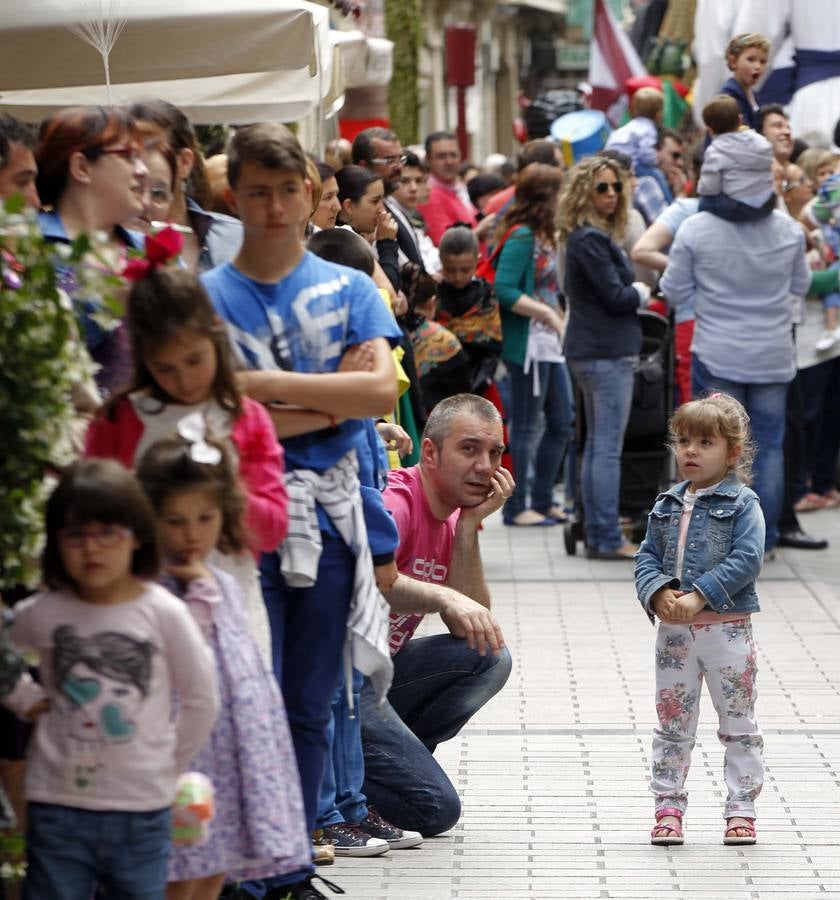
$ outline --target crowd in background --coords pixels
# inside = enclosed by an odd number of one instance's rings
[[[173,900],[228,896],[321,897],[312,880],[312,857],[369,856],[416,845],[458,821],[458,795],[433,762],[433,751],[504,685],[511,662],[492,616],[477,551],[480,520],[498,509],[509,527],[553,527],[579,516],[589,557],[621,561],[635,557],[619,509],[621,457],[643,338],[639,310],[653,310],[673,324],[675,403],[723,391],[744,405],[757,447],[754,482],[766,525],[765,553],[781,545],[820,550],[826,542],[803,531],[797,515],[840,504],[836,476],[840,439],[839,221],[840,134],[793,136],[783,107],[756,107],[751,88],[766,67],[767,41],[747,34],[726,49],[733,77],[704,109],[706,133],[661,129],[662,93],[646,86],[631,97],[629,121],[612,133],[604,149],[567,167],[560,146],[547,138],[527,142],[514,161],[495,155],[481,166],[463,159],[455,135],[441,130],[410,149],[388,128],[370,128],[314,158],[279,124],[238,128],[224,154],[205,160],[188,119],[163,99],[117,108],[66,108],[34,130],[8,117],[0,118],[0,196],[23,195],[55,250],[84,233],[104,233],[115,258],[146,248],[147,265],[135,265],[119,327],[104,329],[96,313],[102,298],[74,295],[80,336],[99,370],[77,413],[89,422],[82,455],[49,503],[45,593],[20,604],[14,641],[42,650],[42,679],[63,694],[74,749],[70,764],[56,762],[63,740],[56,727],[37,727],[29,780],[30,897],[90,896],[58,888],[80,864],[56,847],[56,833],[101,834],[103,809],[142,811],[150,835],[148,858],[115,861],[99,884],[113,890],[121,866],[135,882],[165,874]],[[464,639],[485,685],[446,720],[425,721],[397,697],[421,670],[412,636],[426,612],[440,612],[459,647]],[[160,853],[167,822],[156,815],[187,764],[213,775],[220,809],[213,844]],[[440,794],[411,798],[411,772],[389,773],[383,749],[393,740]],[[45,714],[40,686],[23,674],[10,705],[25,720]],[[180,694],[179,726],[158,746],[148,737],[172,687]],[[7,719],[3,757],[20,758],[28,727]],[[427,505],[429,533],[412,537],[441,556],[400,555]],[[108,752],[134,741],[133,770],[107,770]],[[120,820],[112,832],[130,843],[137,820]],[[165,234],[170,262],[148,262]],[[126,609],[138,620],[132,641],[123,637]],[[227,782],[229,757],[240,758],[235,785]],[[18,768],[4,769],[16,799]],[[434,592],[436,580],[465,599]],[[91,547],[108,558],[87,560]]]

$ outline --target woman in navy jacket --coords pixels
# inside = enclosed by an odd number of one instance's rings
[[[612,159],[596,156],[579,163],[569,175],[561,202],[561,238],[566,240],[566,293],[569,309],[564,350],[571,372],[582,393],[586,424],[586,436],[581,473],[581,490],[584,515],[584,534],[589,557],[601,559],[631,559],[637,547],[625,542],[619,524],[620,456],[632,400],[634,369],[643,340],[636,310],[649,299],[649,287],[633,280],[633,269],[617,243],[628,226],[630,176]]]

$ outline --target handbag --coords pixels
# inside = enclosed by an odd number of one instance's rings
[[[495,283],[496,275],[496,270],[495,263],[503,246],[510,235],[515,229],[521,227],[521,222],[509,227],[499,242],[494,248],[490,256],[480,261],[476,268],[476,276],[483,279],[491,285]]]

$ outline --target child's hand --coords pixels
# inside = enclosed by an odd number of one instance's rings
[[[409,434],[398,424],[386,422],[379,422],[376,426],[377,431],[389,451],[396,451],[401,458],[411,453],[413,449],[413,442]]]
[[[377,587],[382,594],[392,588],[399,575],[395,561],[390,562],[379,566],[374,566],[374,570]]]
[[[367,372],[374,371],[375,355],[372,342],[366,341],[359,344],[349,347],[342,356],[338,368],[338,372],[356,372],[360,371]]]
[[[674,621],[673,612],[673,607],[677,600],[677,594],[673,589],[666,585],[655,592],[651,599],[651,605],[656,616],[662,621],[668,623]]]
[[[183,583],[187,584],[195,580],[212,577],[209,570],[200,557],[196,556],[184,560],[167,563],[164,567],[167,572]]]
[[[706,606],[706,600],[704,596],[698,592],[693,591],[684,594],[677,598],[672,608],[672,615],[674,619],[683,622],[689,621]]]

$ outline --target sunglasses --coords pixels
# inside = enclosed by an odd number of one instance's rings
[[[594,190],[600,194],[606,194],[611,189],[617,194],[621,194],[623,189],[623,183],[619,181],[620,182],[600,182],[594,185]]]
[[[782,181],[781,186],[782,193],[786,193],[799,187],[811,184],[806,175],[802,175],[799,179],[793,180],[788,180],[786,179]]]

